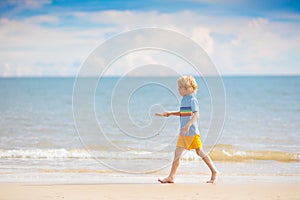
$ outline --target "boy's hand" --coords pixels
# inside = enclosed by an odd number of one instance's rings
[[[190,125],[187,124],[187,125],[181,128],[181,134],[183,135],[187,135],[189,131]]]
[[[163,112],[163,116],[168,117],[170,116],[170,113],[169,112],[165,112],[164,114]]]
[[[169,117],[170,115],[170,113],[168,112],[166,112],[162,114],[158,113],[154,114],[157,116]]]

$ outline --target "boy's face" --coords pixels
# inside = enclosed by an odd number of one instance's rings
[[[178,90],[181,96],[185,96],[189,94],[188,90],[183,86],[179,84],[178,85]]]

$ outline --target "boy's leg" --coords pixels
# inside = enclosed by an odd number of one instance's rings
[[[217,177],[217,175],[219,172],[214,165],[209,155],[207,155],[200,149],[196,149],[196,152],[198,156],[200,156],[209,168],[211,172],[211,179],[206,183],[214,183]]]
[[[162,180],[159,179],[158,181],[162,183],[174,183],[175,178],[177,171],[178,168],[180,164],[180,159],[182,154],[184,150],[184,148],[180,147],[176,147],[175,153],[173,161],[172,166],[170,173],[168,177]]]

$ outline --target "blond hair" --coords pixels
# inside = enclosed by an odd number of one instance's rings
[[[192,76],[183,76],[178,79],[178,83],[179,85],[184,87],[191,93],[196,93],[198,88],[197,82],[196,81],[194,77]]]

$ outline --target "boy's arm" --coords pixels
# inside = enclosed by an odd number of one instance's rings
[[[191,125],[195,122],[196,122],[199,114],[196,110],[196,112],[194,112],[192,117],[187,123],[183,128],[182,126],[181,133],[185,135],[186,134],[187,134]]]
[[[161,116],[168,117],[172,115],[176,116],[180,116],[180,111],[169,111],[171,112],[166,112],[161,114],[159,113],[154,114],[157,116]]]
[[[170,115],[179,116],[180,116],[180,111],[170,111],[172,112],[168,112],[164,113],[164,116],[169,117]]]

